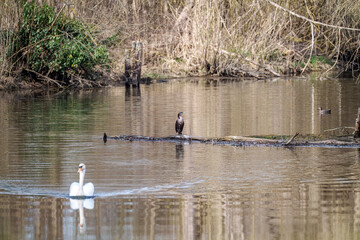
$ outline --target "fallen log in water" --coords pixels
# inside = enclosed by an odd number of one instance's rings
[[[152,137],[137,135],[130,135],[108,136],[105,132],[102,140],[106,143],[109,139],[127,141],[140,141],[163,142],[190,143],[203,143],[219,145],[244,146],[257,146],[280,147],[295,147],[293,146],[305,147],[360,147],[360,142],[351,136],[343,136],[338,139],[324,139],[320,136],[315,136],[309,135],[301,136],[297,133],[293,136],[259,136],[253,137],[231,136],[216,138],[197,137],[185,135],[175,135],[164,137]]]

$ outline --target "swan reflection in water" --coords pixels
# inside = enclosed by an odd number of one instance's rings
[[[84,208],[89,209],[93,209],[94,207],[94,199],[74,199],[70,198],[70,207],[74,210],[79,210],[79,216],[80,220],[79,225],[80,232],[81,234],[85,233],[86,229],[86,225],[84,213]]]

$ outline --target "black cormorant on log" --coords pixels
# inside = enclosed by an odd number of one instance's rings
[[[178,119],[176,121],[175,125],[175,129],[177,134],[182,135],[182,133],[184,126],[184,121],[182,116],[183,114],[183,112],[179,112],[178,115]]]

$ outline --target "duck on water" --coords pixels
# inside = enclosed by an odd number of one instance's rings
[[[331,109],[322,109],[322,107],[319,107],[318,109],[320,114],[331,114]]]

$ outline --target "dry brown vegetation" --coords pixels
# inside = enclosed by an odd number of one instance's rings
[[[109,0],[36,0],[41,4],[45,3],[59,10],[64,7],[63,12],[86,23],[95,26],[97,33],[95,37],[97,42],[106,44],[110,53],[110,66],[115,73],[122,73],[124,68],[124,49],[130,47],[132,41],[142,41],[144,45],[144,56],[143,73],[153,76],[190,75],[210,74],[260,77],[264,75],[299,73],[311,69],[329,69],[343,62],[342,69],[357,70],[359,61],[360,2],[351,0],[331,0],[327,1],[317,0],[278,0],[275,4],[268,0]],[[21,1],[3,0],[0,4],[0,28],[1,32],[0,45],[0,75],[9,76],[15,70],[5,55],[11,45],[12,37],[19,27],[22,8]],[[276,4],[284,8],[277,7]]]

